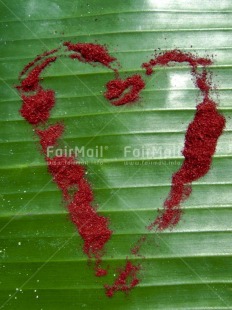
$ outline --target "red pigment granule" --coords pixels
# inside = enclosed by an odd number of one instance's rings
[[[123,105],[127,103],[136,101],[139,97],[139,94],[141,90],[145,87],[145,84],[141,76],[137,74],[130,77],[129,76],[126,80],[118,79],[120,78],[113,80],[109,81],[106,85],[107,90],[104,95],[106,99],[110,100],[112,104],[116,106]],[[127,92],[124,94],[125,90]]]
[[[23,103],[22,107],[20,110],[21,115],[31,124],[34,125],[38,125],[39,123],[43,123],[47,121],[50,116],[50,112],[53,107],[55,103],[55,94],[53,90],[45,90],[41,87],[40,87],[36,94],[28,96],[22,95],[21,96]]]
[[[107,50],[104,46],[98,44],[88,43],[78,43],[74,44],[70,42],[64,42],[64,44],[63,45],[67,47],[68,51],[74,51],[75,53],[70,55],[70,59],[71,58],[75,59],[76,57],[79,61],[86,62],[98,62],[105,66],[109,67],[110,63],[116,60],[117,59],[111,56],[110,56]]]
[[[107,275],[108,273],[108,271],[104,269],[100,268],[100,261],[101,263],[100,259],[98,262],[97,260],[95,271],[95,275],[98,277],[102,277]]]
[[[19,79],[32,67],[38,62],[44,58],[45,57],[51,55],[55,53],[60,49],[58,48],[59,49],[54,49],[50,51],[46,51],[43,53],[37,56],[33,61],[28,63],[23,69],[20,73],[19,75]]]
[[[41,64],[40,64],[30,71],[28,75],[25,79],[23,79],[20,86],[17,86],[18,89],[25,92],[34,91],[38,89],[39,87],[40,75],[47,66],[56,61],[57,57],[56,56],[45,59]]]
[[[56,124],[52,125],[51,125],[46,129],[42,130],[36,129],[35,131],[38,136],[39,136],[40,140],[40,145],[42,146],[42,150],[45,155],[47,155],[47,148],[50,146],[54,146],[57,144],[57,140],[61,137],[64,131],[64,125],[59,123]]]
[[[148,63],[144,63],[143,66],[146,70],[146,71],[149,76],[153,71],[153,67],[157,65],[167,65],[171,62],[188,62],[192,69],[192,73],[196,80],[196,85],[202,93],[204,95],[203,102],[197,106],[197,110],[194,119],[190,124],[185,135],[185,144],[182,152],[185,158],[181,167],[172,177],[172,185],[171,190],[164,204],[164,211],[159,214],[156,219],[148,228],[152,229],[156,224],[158,229],[162,230],[175,225],[178,223],[181,217],[180,203],[184,201],[191,194],[191,183],[204,176],[209,171],[212,160],[212,157],[215,151],[218,138],[221,135],[225,125],[225,119],[217,110],[216,105],[209,97],[209,92],[211,89],[210,82],[208,81],[207,72],[205,66],[209,65],[213,62],[210,59],[198,58],[190,54],[183,53],[177,50],[173,50],[160,55],[153,59]],[[202,73],[198,73],[196,70],[199,65],[203,66]]]
[[[113,297],[114,295],[117,291],[121,291],[127,293],[139,283],[139,279],[137,278],[137,274],[140,270],[142,268],[138,265],[139,266],[134,265],[128,260],[124,269],[120,270],[118,275],[113,285],[112,286],[106,285],[105,284],[106,295],[109,297]]]
[[[102,257],[105,244],[107,243],[111,236],[112,232],[108,227],[109,223],[108,218],[98,215],[96,209],[91,206],[93,199],[93,194],[90,185],[84,178],[85,170],[83,166],[77,163],[73,157],[68,157],[64,156],[60,157],[57,156],[53,158],[47,158],[48,168],[49,171],[52,175],[55,182],[62,191],[65,200],[69,202],[72,199],[72,201],[68,204],[68,208],[70,216],[84,242],[83,250],[90,258],[95,256],[96,262],[96,276],[103,276],[108,272],[100,268],[101,257]],[[72,198],[69,191],[69,190],[76,190]]]

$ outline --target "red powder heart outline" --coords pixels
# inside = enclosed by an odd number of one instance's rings
[[[51,110],[55,104],[55,94],[53,90],[45,90],[40,84],[42,72],[52,63],[56,61],[61,55],[56,55],[60,48],[40,54],[31,62],[25,66],[19,76],[20,84],[17,88],[20,94],[23,104],[20,113],[33,127],[35,132],[39,139],[43,154],[48,166],[48,170],[55,182],[62,192],[71,218],[84,242],[83,251],[88,257],[95,259],[95,276],[103,276],[107,274],[107,270],[100,268],[105,245],[110,239],[112,232],[109,227],[109,219],[98,214],[96,208],[92,205],[93,199],[93,193],[90,185],[85,176],[85,168],[75,160],[74,156],[56,156],[52,158],[48,157],[46,151],[49,146],[56,146],[65,129],[63,124],[58,123],[51,125],[47,124]],[[182,166],[172,177],[172,183],[170,192],[164,203],[164,208],[147,228],[151,230],[154,226],[160,231],[176,225],[181,217],[180,205],[191,193],[191,183],[205,175],[209,170],[216,147],[217,141],[225,126],[225,118],[218,112],[216,103],[210,98],[211,84],[206,67],[213,63],[210,59],[197,57],[189,53],[184,53],[178,50],[174,50],[161,53],[147,63],[141,64],[147,75],[152,75],[154,66],[166,66],[172,63],[188,63],[191,69],[191,73],[195,79],[195,85],[201,92],[203,96],[203,101],[197,105],[196,113],[186,132],[183,152],[184,160]],[[105,98],[117,106],[136,101],[145,84],[141,76],[137,74],[124,80],[120,79],[118,71],[110,66],[117,59],[112,57],[104,46],[91,43],[77,43],[65,42],[66,51],[63,55],[68,55],[71,59],[75,59],[92,64],[97,63],[107,67],[115,72],[115,80],[109,81],[106,86]],[[133,265],[128,259],[124,268],[118,271],[118,275],[113,285],[105,285],[106,295],[111,298],[117,290],[127,292],[137,285],[139,281],[137,274],[140,269],[140,265]],[[139,250],[146,237],[142,237],[137,241],[136,246],[131,250],[132,254],[137,255]],[[198,66],[202,67],[202,71],[198,72]]]

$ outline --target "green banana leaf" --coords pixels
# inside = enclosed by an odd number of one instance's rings
[[[0,0],[0,66],[1,82],[0,91],[1,183],[0,232],[0,309],[20,310],[101,309],[163,309],[167,310],[184,309],[232,309],[232,167],[231,163],[232,115],[232,60],[231,56],[232,40],[232,4],[230,0],[215,1],[185,0],[119,0],[115,1],[99,0],[8,0]],[[51,179],[31,126],[20,116],[19,111],[22,103],[15,88],[18,74],[26,64],[43,51],[55,48],[67,40],[74,42],[88,42],[106,44],[109,50],[121,63],[120,76],[126,77],[139,72],[146,80],[146,88],[142,91],[140,100],[135,104],[122,107],[114,107],[104,99],[105,84],[114,77],[112,71],[97,65],[95,67],[65,58],[48,68],[44,74],[43,86],[56,90],[57,102],[51,117],[52,121],[63,121],[66,127],[62,144],[69,147],[82,146],[92,150],[102,145],[104,156],[90,158],[85,154],[79,159],[87,163],[88,179],[91,183],[100,213],[110,218],[110,226],[114,233],[107,246],[103,261],[104,266],[112,266],[108,276],[99,279],[94,276],[93,265],[82,252],[82,241],[70,219],[62,199],[61,193]],[[219,140],[210,173],[194,183],[191,197],[183,203],[184,214],[179,224],[171,230],[149,233],[146,227],[156,216],[170,189],[171,177],[184,160],[180,152],[183,147],[186,128],[194,116],[196,104],[200,102],[201,97],[194,84],[186,64],[157,69],[152,77],[146,78],[140,64],[150,59],[155,49],[168,50],[175,48],[203,56],[214,57],[214,63],[210,68],[216,89],[214,95],[227,122],[225,131]],[[119,292],[112,298],[105,297],[103,284],[113,284],[117,268],[125,263],[126,256],[136,264],[141,264],[140,284],[127,295]],[[148,242],[143,245],[140,257],[132,256],[130,249],[142,235],[149,235]],[[157,154],[136,157],[131,150],[154,147]],[[131,151],[125,154],[124,149],[129,146]]]

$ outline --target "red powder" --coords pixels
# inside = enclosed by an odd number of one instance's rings
[[[136,74],[130,77],[129,76],[126,80],[118,79],[120,78],[113,80],[110,81],[106,84],[107,90],[104,95],[106,99],[110,100],[112,104],[116,106],[123,105],[130,102],[130,103],[136,101],[139,97],[140,92],[145,86],[145,84],[141,76]],[[128,91],[123,95],[123,93],[126,91],[124,90]]]
[[[18,89],[23,91],[25,92],[34,91],[38,89],[39,87],[40,75],[46,67],[47,67],[52,63],[56,61],[57,57],[56,56],[45,59],[41,64],[37,65],[34,69],[33,68],[25,79],[23,79],[20,86],[17,86]]]
[[[108,224],[108,219],[102,216],[98,215],[96,210],[92,207],[88,201],[81,204],[74,198],[73,202],[69,204],[68,209],[70,213],[71,218],[83,240],[84,241],[83,250],[90,258],[95,257],[98,263],[102,256],[105,244],[108,242],[111,236],[112,232],[108,227],[109,223]],[[96,275],[102,275],[102,270],[97,267],[97,271]]]
[[[185,62],[189,63],[189,64],[192,68],[194,71],[199,65],[202,66],[207,66],[212,64],[212,60],[204,58],[199,58],[189,53],[184,53],[178,50],[172,50],[167,52],[166,52],[157,56],[156,58],[152,59],[147,63],[142,63],[142,67],[146,69],[146,71],[147,75],[151,75],[153,72],[153,67],[157,65],[164,66],[168,65],[171,62],[181,63]]]
[[[21,95],[23,102],[22,108],[20,110],[21,115],[31,124],[36,125],[46,122],[50,116],[50,112],[53,107],[55,103],[55,94],[53,90],[44,90],[41,86],[36,93],[35,95],[25,96],[26,95]]]
[[[69,194],[69,190],[72,190],[75,186],[77,190],[78,188],[78,184],[83,177],[84,177],[85,171],[83,166],[77,164],[74,158],[75,157],[57,156],[56,156],[52,158],[47,158],[48,170],[51,174],[53,177],[54,182],[56,183],[61,190],[65,199],[68,200],[71,198]]]
[[[61,137],[64,131],[64,125],[59,123],[58,123],[54,125],[50,125],[47,129],[43,130],[36,129],[35,133],[39,136],[40,140],[40,144],[42,147],[43,152],[46,156],[47,152],[47,148],[50,146],[54,146],[57,144],[57,140]]]
[[[83,250],[90,258],[95,256],[96,262],[96,276],[102,276],[108,272],[100,268],[99,266],[105,245],[111,236],[112,232],[108,227],[108,218],[98,215],[96,209],[91,206],[93,195],[90,185],[84,178],[85,171],[83,166],[77,163],[73,157],[68,157],[64,156],[60,157],[51,158],[47,158],[49,172],[51,173],[55,182],[62,191],[65,201],[73,200],[68,204],[68,208],[71,219],[77,228],[80,235],[84,241]],[[76,190],[72,198],[70,195],[69,190]]]
[[[180,211],[178,207],[183,200],[186,199],[186,194],[185,185],[189,187],[192,182],[204,176],[209,171],[214,153],[216,148],[217,141],[222,132],[225,125],[225,118],[216,110],[216,103],[205,97],[203,102],[197,106],[197,111],[193,120],[190,124],[186,132],[184,148],[182,152],[185,158],[185,159],[181,167],[172,177],[172,187],[168,197],[164,204],[165,211],[158,216],[154,223],[160,229],[164,229],[172,225],[176,225],[180,218]],[[188,188],[187,197],[192,190]]]
[[[95,266],[96,276],[103,276],[107,274],[107,270],[100,268],[101,258],[104,253],[104,246],[111,236],[112,232],[108,227],[108,218],[98,215],[96,210],[91,204],[93,200],[93,194],[90,186],[84,177],[85,171],[84,167],[76,162],[73,156],[69,157],[64,156],[49,158],[47,156],[47,147],[56,145],[64,130],[64,126],[60,124],[51,125],[46,129],[35,128],[36,133],[40,139],[40,143],[48,165],[48,169],[52,176],[54,181],[61,190],[64,198],[68,205],[70,216],[84,242],[83,250],[90,258],[94,257],[96,260]],[[56,61],[57,57],[44,58],[56,52],[58,48],[38,56],[23,69],[20,76],[27,74],[20,84],[17,88],[20,92],[21,97],[23,101],[23,105],[20,111],[21,115],[31,124],[37,126],[41,124],[45,125],[50,116],[50,112],[55,103],[55,93],[51,90],[44,90],[40,84],[41,79],[40,75],[50,64]],[[78,44],[65,43],[69,50],[73,50],[76,54],[71,56],[79,55],[78,57],[80,61],[93,62],[99,62],[107,67],[115,58],[111,57],[103,46],[99,45],[78,43]],[[31,91],[37,92],[29,96],[22,93]],[[42,63],[37,64],[40,60]]]
[[[142,237],[138,239],[135,245],[131,250],[131,252],[133,255],[140,256],[139,253],[140,250],[143,244],[146,240],[146,236],[142,236]]]
[[[96,270],[95,275],[98,277],[106,276],[108,272],[107,271],[107,270],[101,268],[97,266],[96,265],[95,272]]]
[[[208,76],[206,69],[207,68],[204,68],[202,74],[199,74],[195,73],[196,81],[196,85],[202,93],[205,93],[205,95],[208,95],[211,88],[210,84],[207,78]]]
[[[64,42],[64,46],[66,46],[69,52],[70,51],[74,51],[75,53],[70,55],[70,57],[74,59],[76,58],[80,61],[85,62],[98,62],[105,66],[109,67],[110,63],[116,60],[117,59],[111,56],[110,56],[107,50],[104,46],[98,44],[88,43],[80,43],[74,44],[70,42]]]
[[[183,53],[177,50],[173,50],[159,55],[154,59],[150,60],[149,63],[145,63],[142,65],[146,70],[146,72],[149,76],[153,71],[153,67],[157,65],[167,65],[171,62],[188,62],[192,69],[192,73],[196,80],[196,85],[202,93],[204,97],[202,103],[197,106],[197,110],[194,119],[190,124],[185,135],[185,144],[182,152],[185,158],[181,167],[172,177],[172,185],[171,190],[164,204],[164,211],[160,213],[152,224],[147,228],[151,229],[156,225],[159,230],[165,229],[178,223],[181,217],[180,203],[184,201],[191,193],[191,183],[204,176],[209,171],[212,160],[212,157],[215,151],[218,138],[221,135],[225,125],[225,119],[217,110],[216,105],[209,97],[209,92],[211,89],[210,83],[208,80],[207,72],[205,66],[209,65],[213,62],[210,59],[198,58],[190,54]],[[202,73],[198,73],[196,70],[199,65],[203,66]]]
[[[45,57],[53,54],[57,52],[60,49],[54,49],[50,51],[45,51],[45,52],[37,56],[33,61],[28,63],[23,69],[20,73],[19,76],[20,79],[22,76],[23,75],[32,67],[38,62],[44,58]]]
[[[113,286],[105,285],[106,295],[109,297],[113,297],[116,292],[119,291],[125,292],[127,293],[139,283],[139,279],[137,277],[137,273],[140,271],[141,267],[139,266],[133,265],[131,261],[127,261],[124,269],[119,271],[119,273],[113,285],[111,285]]]

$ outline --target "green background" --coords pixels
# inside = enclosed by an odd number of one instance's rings
[[[121,0],[114,1],[100,0],[39,0],[0,0],[0,81],[1,193],[0,226],[0,308],[7,309],[57,310],[62,309],[142,309],[162,309],[173,310],[232,309],[232,242],[231,238],[232,216],[232,168],[231,164],[232,112],[231,52],[232,44],[232,4],[230,0],[221,1]],[[82,252],[82,241],[68,218],[60,192],[52,181],[31,128],[18,114],[22,102],[13,86],[17,84],[17,76],[24,66],[41,52],[58,47],[62,42],[69,40],[76,42],[95,42],[107,45],[111,54],[121,62],[120,75],[124,77],[140,72],[146,80],[146,86],[141,95],[141,100],[135,104],[122,107],[113,107],[104,98],[105,85],[113,76],[112,72],[100,66],[93,67],[66,59],[53,64],[44,74],[43,86],[56,90],[57,103],[52,112],[51,122],[64,121],[66,130],[61,144],[70,147],[83,146],[87,148],[104,147],[104,157],[101,164],[96,164],[98,159],[81,158],[87,161],[88,179],[94,188],[95,200],[101,213],[110,217],[114,234],[108,245],[103,265],[110,265],[114,268],[123,265],[127,256],[137,263],[141,263],[140,284],[127,296],[119,292],[112,300],[104,296],[103,283],[112,283],[114,277],[113,268],[105,279],[95,278],[85,256]],[[201,99],[186,65],[157,69],[152,78],[145,78],[141,63],[147,61],[158,47],[163,51],[175,48],[192,52],[200,56],[211,56],[215,59],[211,70],[216,88],[214,95],[227,122],[226,128],[219,141],[211,170],[205,177],[194,183],[192,196],[183,204],[184,214],[183,219],[173,230],[149,234],[148,241],[141,249],[141,257],[131,257],[130,248],[142,234],[148,234],[146,227],[155,216],[169,192],[172,173],[176,171],[182,162],[181,150],[184,143],[184,133],[195,112],[195,106]],[[157,155],[138,159],[129,154],[125,159],[123,151],[126,146],[137,148],[156,146]]]

